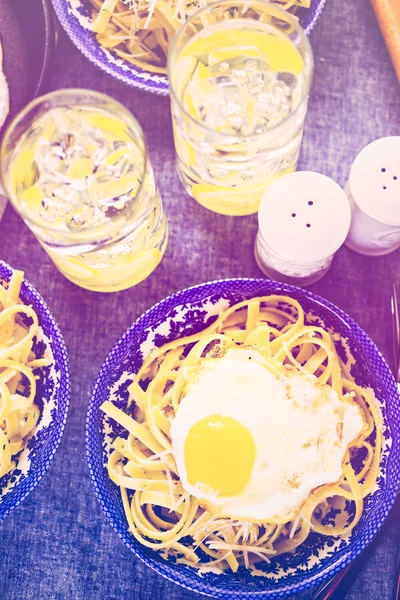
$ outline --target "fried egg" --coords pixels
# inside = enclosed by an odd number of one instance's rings
[[[315,376],[302,374],[296,369],[281,367],[252,348],[232,348],[220,357],[205,357],[194,375],[188,381],[171,427],[172,449],[181,483],[186,491],[199,499],[201,506],[213,514],[262,523],[284,523],[294,519],[313,490],[324,484],[337,482],[342,475],[344,457],[349,444],[360,436],[364,423],[364,418],[361,410],[350,396],[341,397],[329,386],[320,384]]]
[[[0,130],[4,123],[9,112],[9,90],[7,81],[5,75],[3,71],[3,52],[1,43],[0,39]]]

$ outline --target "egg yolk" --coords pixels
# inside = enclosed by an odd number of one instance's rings
[[[210,487],[221,496],[231,496],[240,492],[245,486],[249,480],[256,454],[255,443],[247,428],[233,418],[219,415],[212,415],[202,419],[191,428],[185,442],[184,452],[187,475],[189,483],[194,486],[198,484]]]

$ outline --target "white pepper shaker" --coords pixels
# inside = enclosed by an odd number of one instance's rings
[[[351,168],[349,179],[345,187],[350,203],[352,215],[352,220],[349,234],[346,241],[346,245],[357,252],[371,256],[378,256],[388,254],[400,247],[400,136],[393,136],[379,139],[369,144],[358,154]]]
[[[348,200],[344,191],[338,184],[328,177],[319,173],[307,171],[299,171],[282,176],[270,186],[263,196],[258,213],[259,228],[255,244],[255,258],[260,269],[270,278],[301,285],[308,285],[320,279],[329,269],[334,255],[344,242],[350,227],[351,213]]]

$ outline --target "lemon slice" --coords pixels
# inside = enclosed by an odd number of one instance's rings
[[[183,93],[185,88],[189,82],[193,74],[196,67],[197,61],[194,56],[185,56],[180,59],[176,66],[175,70],[171,76],[171,83],[174,87],[178,98],[182,98]]]
[[[121,196],[131,192],[133,190],[137,190],[139,183],[137,176],[134,174],[130,174],[119,179],[106,181],[101,183],[94,183],[87,188],[87,192],[100,200]]]
[[[216,213],[232,216],[243,216],[252,214],[257,212],[263,194],[268,186],[268,182],[261,185],[257,186],[258,185],[235,187],[218,186],[211,184],[195,184],[192,188],[193,197],[204,207]]]
[[[192,96],[189,86],[190,81],[205,80],[211,76],[209,69],[201,63],[197,63],[195,57],[187,56],[180,60],[175,71],[176,75],[175,87],[178,97],[183,97],[183,105],[187,113],[196,120],[200,120],[200,115],[199,110]],[[174,123],[173,132],[176,152],[180,160],[187,166],[193,166],[196,162],[196,152],[189,142],[187,142],[179,131],[176,123]]]
[[[293,171],[293,167],[282,170],[279,174],[268,179],[262,182],[254,182],[235,187],[221,186],[210,184],[195,184],[192,188],[192,195],[201,205],[210,210],[217,213],[232,216],[243,216],[253,214],[257,212],[263,195],[267,188],[276,180],[287,173]]]
[[[158,248],[152,248],[143,253],[133,260],[129,269],[127,265],[118,265],[107,270],[98,281],[99,286],[96,281],[96,290],[104,292],[118,291],[132,287],[138,284],[149,276],[155,269],[161,261],[163,254]]]
[[[83,158],[73,162],[69,167],[67,171],[67,177],[74,180],[86,177],[92,174],[94,165],[91,159],[87,158]]]
[[[42,208],[42,204],[43,195],[41,191],[37,185],[33,185],[24,191],[20,196],[21,202],[25,204],[27,208],[31,211],[38,211]]]
[[[182,135],[179,131],[176,125],[175,125],[173,130],[174,134],[174,138],[175,148],[177,155],[180,161],[185,165],[190,166],[194,166],[196,162],[196,153],[193,147]]]
[[[239,30],[230,30],[216,31],[206,37],[204,36],[196,38],[185,47],[182,53],[182,57],[193,56],[198,56],[214,54],[220,50],[220,60],[226,60],[234,58],[242,54],[241,48],[247,47],[247,53],[251,46],[257,54],[265,56],[272,70],[278,72],[286,72],[298,75],[302,73],[304,65],[303,59],[296,47],[286,38],[257,31]],[[225,57],[224,59],[224,51],[220,46],[227,46]]]
[[[49,116],[49,117],[45,119],[43,123],[43,127],[41,135],[42,139],[49,141],[52,137],[55,132],[56,128],[56,126],[52,117],[53,116]]]
[[[78,259],[71,257],[67,257],[61,256],[54,252],[50,251],[46,248],[48,253],[57,267],[67,278],[81,286],[86,287],[83,283],[79,283],[80,280],[86,281],[88,280],[92,280],[100,274],[99,270],[85,264],[83,260]]]
[[[116,139],[127,142],[132,142],[132,138],[128,131],[127,125],[125,123],[122,119],[99,113],[92,111],[82,111],[81,118],[86,121],[90,125],[99,128],[107,139],[110,141],[114,141]]]
[[[127,146],[123,146],[113,151],[106,157],[105,161],[105,165],[110,166],[110,165],[114,165],[119,159],[125,156],[130,156],[131,158],[132,154],[130,150]]]
[[[18,193],[20,185],[27,187],[31,186],[33,183],[35,158],[33,150],[23,150],[18,153],[10,168],[10,185],[13,192]]]
[[[193,93],[193,88],[190,84],[193,82],[201,82],[201,84],[196,84],[196,88],[201,92],[201,97],[203,98],[213,93],[214,89],[209,80],[212,76],[210,70],[204,64],[199,62],[185,90],[183,100],[183,105],[186,111],[196,120],[201,120],[199,103],[196,102],[195,96]]]
[[[63,275],[78,286],[88,289],[105,292],[118,291],[132,287],[147,278],[158,265],[162,258],[162,253],[158,248],[153,248],[141,254],[130,263],[126,256],[114,266],[107,267],[103,269],[94,268],[89,266],[82,260],[71,257],[61,257],[57,254],[47,250],[56,265]]]
[[[30,187],[22,192],[20,196],[21,207],[25,209],[30,218],[34,220],[36,219],[40,220],[41,224],[46,224],[43,220],[41,214],[43,207],[42,202],[44,198],[43,192],[42,192],[37,184],[35,184]],[[64,224],[64,218],[57,217],[52,220],[52,226],[56,227],[60,226],[61,228]]]
[[[199,62],[195,71],[193,75],[193,80],[202,80],[210,78],[212,76],[210,71],[208,67],[203,64],[203,63]]]
[[[231,47],[213,51],[209,55],[208,65],[214,65],[218,63],[231,60],[237,58],[239,55],[248,58],[260,58],[260,51],[253,46],[237,46],[234,51]]]
[[[148,277],[151,273],[158,265],[162,257],[160,250],[156,248],[152,248],[135,257],[129,261],[124,258],[124,262],[118,263],[118,261],[116,266],[109,269],[109,274],[110,280],[116,283],[121,282],[129,281],[129,286],[135,285]]]
[[[200,111],[198,105],[194,102],[192,93],[189,84],[185,91],[183,101],[183,105],[186,111],[190,116],[196,120],[200,120],[201,116]]]

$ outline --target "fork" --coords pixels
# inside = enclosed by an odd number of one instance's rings
[[[375,544],[373,543],[344,569],[340,573],[318,588],[312,600],[330,600],[334,598],[343,599],[346,593],[353,582],[357,574],[365,563]],[[395,285],[393,283],[391,297],[391,308],[393,332],[393,350],[395,370],[394,374],[400,391],[400,305],[399,296]],[[400,552],[397,559],[396,574],[396,586],[394,600],[400,600]],[[391,516],[397,512],[394,506]],[[399,498],[396,503],[396,509],[399,505]]]
[[[400,392],[400,302],[399,304],[397,289],[394,283],[392,287],[391,306],[393,329],[393,348],[395,368],[395,376]]]
[[[393,330],[394,357],[395,363],[395,375],[400,393],[400,306],[396,287],[393,283],[391,303]],[[396,583],[395,600],[400,600],[400,552],[399,552],[397,561],[396,574]]]

